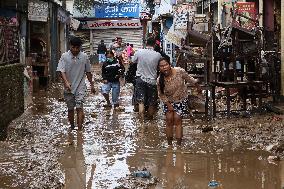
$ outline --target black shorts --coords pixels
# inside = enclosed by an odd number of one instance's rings
[[[157,89],[157,85],[152,85],[144,81],[139,77],[136,78],[135,95],[135,102],[138,103],[144,103],[144,105],[149,106],[155,106],[157,105],[158,95]]]

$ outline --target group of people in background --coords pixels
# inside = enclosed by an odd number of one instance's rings
[[[102,65],[102,84],[100,90],[106,101],[105,108],[119,108],[120,78],[126,76],[127,81],[133,84],[134,88],[132,101],[134,109],[138,111],[141,118],[147,118],[152,119],[158,107],[159,97],[163,104],[163,108],[166,118],[166,133],[168,144],[171,145],[174,137],[173,131],[175,126],[175,137],[179,146],[182,140],[182,118],[184,114],[188,113],[188,100],[187,87],[186,83],[190,83],[197,87],[200,93],[201,89],[196,80],[189,75],[184,69],[176,67],[172,67],[169,57],[157,50],[155,38],[148,38],[146,42],[146,48],[140,49],[134,51],[132,45],[122,43],[122,37],[117,37],[107,48],[102,39],[97,51],[99,57],[99,61]],[[84,118],[83,107],[84,98],[86,95],[85,73],[91,85],[91,91],[94,92],[94,83],[92,79],[90,62],[85,53],[80,51],[82,43],[79,37],[73,37],[70,41],[70,50],[62,55],[57,69],[61,74],[64,84],[64,97],[67,104],[68,112],[68,118],[72,129],[74,129],[74,109],[76,109],[78,130],[81,130]],[[112,93],[110,100],[110,92]]]

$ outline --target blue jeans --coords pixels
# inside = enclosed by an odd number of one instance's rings
[[[99,62],[100,63],[102,64],[103,63],[106,61],[106,55],[104,54],[98,54]]]
[[[101,93],[104,94],[109,94],[112,89],[112,101],[114,105],[119,104],[119,100],[120,88],[120,83],[118,82],[109,82],[107,83],[102,85],[101,88]]]

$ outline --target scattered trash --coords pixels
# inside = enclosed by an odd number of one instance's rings
[[[118,186],[113,189],[128,189],[128,188],[122,185]]]
[[[244,118],[250,118],[251,116],[251,112],[249,111],[244,111],[243,113],[242,111],[240,115]]]
[[[204,133],[213,131],[213,127],[211,126],[204,126],[206,127],[202,127],[202,132]]]
[[[276,116],[272,116],[274,117],[271,117],[267,120],[274,121],[282,121],[283,119],[283,118]]]
[[[125,111],[125,107],[120,106],[113,109],[116,111],[123,112]]]
[[[151,173],[148,171],[146,171],[148,170],[144,168],[142,171],[139,170],[132,173],[132,174],[134,177],[149,178],[151,177]]]
[[[272,151],[277,145],[278,144],[270,144],[270,145],[266,147],[267,152],[268,151]]]
[[[60,98],[59,97],[58,102],[64,102],[65,101],[64,98]]]
[[[97,118],[97,114],[94,112],[95,113],[91,113],[91,117],[93,118]]]
[[[276,156],[270,156],[266,159],[269,161],[279,161],[280,159],[280,157]]]
[[[218,187],[219,185],[219,183],[217,181],[213,180],[209,182],[208,186],[211,187]]]
[[[85,123],[85,125],[90,124],[93,122],[91,120],[87,120]],[[91,115],[91,117],[92,117],[92,116]]]

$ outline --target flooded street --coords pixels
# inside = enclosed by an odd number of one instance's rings
[[[102,108],[103,98],[100,94],[89,95],[85,104],[85,124],[82,132],[68,130],[66,105],[62,100],[61,85],[55,84],[47,91],[41,91],[33,96],[32,100],[34,104],[28,108],[25,114],[11,124],[8,131],[8,138],[0,143],[0,189],[25,188],[58,188],[73,189],[90,188],[94,189],[125,188],[145,188],[156,189],[160,188],[177,189],[195,188],[200,189],[216,188],[233,189],[282,189],[284,185],[284,161],[272,159],[275,157],[283,159],[283,152],[279,144],[283,138],[283,124],[282,117],[268,113],[264,115],[254,115],[248,118],[217,119],[207,123],[199,119],[184,119],[184,139],[180,148],[175,143],[169,147],[166,142],[164,116],[160,110],[154,120],[139,120],[131,105],[131,87],[127,85],[122,88],[121,103],[125,110],[117,111],[112,109],[108,110]],[[148,171],[153,175],[149,178],[133,177],[133,172],[144,169]],[[210,127],[209,131],[204,132],[204,127]]]

